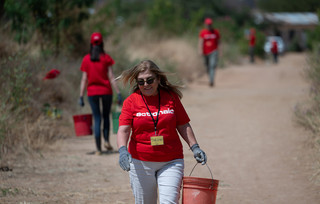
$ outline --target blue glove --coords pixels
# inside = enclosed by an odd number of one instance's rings
[[[119,161],[120,166],[123,170],[128,171],[130,170],[130,164],[132,160],[132,158],[129,152],[128,151],[126,146],[123,146],[119,148],[119,154],[120,152]]]
[[[198,144],[194,144],[191,148],[192,152],[193,150],[194,157],[198,163],[201,163],[202,165],[206,164],[207,160],[207,158],[205,152],[202,150],[200,148]]]
[[[122,103],[122,98],[121,93],[118,93],[117,98],[118,101],[117,102],[120,106]]]
[[[85,104],[84,103],[83,96],[81,96],[82,97],[79,97],[78,103],[82,108]]]

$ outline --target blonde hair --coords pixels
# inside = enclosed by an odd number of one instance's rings
[[[169,92],[173,92],[177,94],[181,99],[183,95],[182,95],[181,91],[177,88],[181,88],[179,86],[171,84],[168,80],[165,72],[161,71],[160,69],[153,61],[149,60],[144,60],[132,68],[123,72],[119,78],[123,80],[124,85],[128,84],[133,85],[133,87],[132,91],[134,92],[138,90],[139,90],[139,88],[136,82],[137,78],[139,74],[140,73],[145,71],[148,70],[156,75],[157,79],[160,81],[159,86],[159,88],[161,88]]]

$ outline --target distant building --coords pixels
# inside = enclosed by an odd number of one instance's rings
[[[293,49],[304,50],[307,45],[307,38],[306,31],[314,29],[318,24],[319,26],[319,21],[318,17],[316,13],[307,12],[297,13],[282,12],[270,13],[263,13],[255,12],[254,14],[257,23],[265,23],[268,25],[266,31],[266,35],[271,36],[281,36],[283,39],[287,50],[291,48],[296,47]]]

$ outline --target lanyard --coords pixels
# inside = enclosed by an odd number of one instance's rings
[[[159,102],[159,107],[157,115],[157,119],[155,120],[145,100],[142,94],[141,92],[141,96],[149,112],[154,124],[155,136],[156,134],[158,121],[159,121],[160,105],[160,90],[158,90]]]

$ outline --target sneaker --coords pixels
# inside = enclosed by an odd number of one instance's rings
[[[113,148],[109,142],[105,142],[104,145],[105,148],[109,151],[113,150]]]
[[[96,150],[95,155],[101,155],[103,153],[101,151],[97,151]]]

